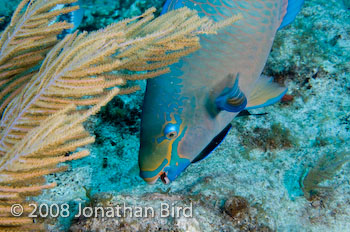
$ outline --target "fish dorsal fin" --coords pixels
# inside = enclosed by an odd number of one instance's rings
[[[258,108],[266,106],[273,104],[277,102],[284,96],[287,91],[287,88],[281,86],[277,83],[273,82],[273,78],[262,75],[257,81],[255,84],[255,87],[251,92],[248,98],[248,103],[245,109],[247,110],[252,109]]]
[[[225,88],[222,92],[220,96],[217,97],[215,101],[216,105],[219,110],[225,110],[231,112],[239,112],[245,108],[247,104],[247,99],[244,93],[240,90],[239,85],[239,74],[236,75],[234,82],[233,87],[229,88]],[[229,77],[234,78],[231,74]]]
[[[174,10],[185,6],[184,5],[182,2],[183,1],[174,0],[167,0],[163,7],[161,14],[164,14],[168,12],[169,11]]]
[[[279,28],[277,29],[280,29],[286,26],[292,22],[295,18],[298,13],[299,13],[304,2],[304,0],[283,0],[286,1],[287,7],[285,10],[283,19]]]
[[[282,13],[283,18],[280,25],[278,29],[280,29],[286,26],[292,22],[295,18],[298,13],[299,13],[304,2],[304,0],[283,0],[283,5],[281,15]],[[186,2],[187,1],[173,0],[167,0],[164,6],[163,7],[161,14],[165,14],[169,11],[177,9],[185,6]],[[237,1],[235,0],[230,0],[233,1]],[[190,2],[189,0],[187,3]]]

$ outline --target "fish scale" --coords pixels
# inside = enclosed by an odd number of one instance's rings
[[[143,107],[141,127],[141,136],[139,158],[140,174],[148,183],[154,183],[160,176],[164,183],[174,180],[193,160],[197,161],[204,158],[218,145],[228,132],[230,123],[241,110],[260,107],[277,102],[285,93],[287,89],[272,82],[271,78],[260,76],[272,46],[276,32],[284,22],[284,17],[291,21],[295,16],[302,1],[298,0],[291,1],[283,0],[252,0],[248,1],[238,0],[169,0],[165,5],[162,13],[185,6],[191,9],[196,9],[201,17],[206,16],[217,22],[240,13],[244,17],[232,25],[218,31],[217,35],[203,35],[200,39],[201,49],[183,58],[177,63],[170,66],[171,72],[147,81],[147,87]],[[170,137],[166,135],[169,131],[177,135]],[[172,118],[172,128],[166,118]],[[153,141],[162,141],[157,144]]]

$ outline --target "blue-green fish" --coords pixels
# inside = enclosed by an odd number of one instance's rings
[[[300,10],[303,0],[167,0],[162,13],[185,6],[198,11],[201,16],[207,16],[216,22],[240,13],[243,17],[233,25],[220,30],[217,35],[209,35],[201,36],[201,49],[181,59],[179,63],[172,65],[170,73],[147,81],[147,87],[143,105],[139,159],[140,175],[147,183],[155,183],[159,177],[165,183],[172,181],[189,165],[206,157],[220,142],[224,138],[231,126],[230,122],[243,110],[261,107],[275,103],[286,93],[286,89],[273,82],[271,78],[261,75],[272,45],[277,30],[293,21],[296,15]]]

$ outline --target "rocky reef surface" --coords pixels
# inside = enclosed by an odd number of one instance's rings
[[[137,159],[139,143],[139,130],[142,100],[146,82],[140,81],[141,91],[131,95],[117,97],[104,108],[100,114],[90,120],[86,125],[96,137],[96,142],[90,146],[91,153],[89,157],[70,163],[71,167],[67,172],[50,175],[48,181],[56,181],[58,186],[38,197],[37,201],[49,203],[68,203],[71,207],[72,215],[78,212],[78,205],[110,207],[120,204],[135,207],[154,207],[158,213],[162,203],[186,207],[192,205],[193,217],[162,217],[158,214],[153,217],[142,217],[137,220],[129,215],[109,218],[103,217],[100,212],[94,217],[61,218],[47,222],[52,230],[93,231],[158,231],[312,231],[350,231],[350,207],[349,164],[345,162],[319,185],[327,187],[305,193],[304,179],[324,155],[338,154],[348,149],[350,141],[350,21],[349,1],[327,0],[308,0],[294,22],[277,33],[274,45],[264,71],[266,75],[273,76],[277,82],[287,84],[289,97],[282,102],[268,107],[250,111],[255,114],[264,113],[268,114],[236,118],[232,121],[233,127],[223,142],[207,159],[192,165],[175,181],[169,185],[158,183],[152,186],[147,185],[139,176]],[[86,30],[94,30],[120,19],[137,15],[152,5],[160,9],[164,1],[140,0],[112,1],[104,0],[82,1],[85,9],[84,21],[80,28]]]

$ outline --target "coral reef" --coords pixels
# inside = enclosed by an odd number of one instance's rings
[[[111,195],[105,196],[105,194],[95,194],[94,199],[101,199],[94,206],[103,208],[103,210],[99,210],[96,217],[85,217],[81,215],[74,220],[69,231],[106,231],[110,230],[117,231],[216,231],[262,231],[266,232],[273,231],[269,227],[258,222],[258,218],[263,216],[258,209],[249,205],[246,199],[238,196],[234,196],[227,200],[224,206],[216,203],[219,201],[215,196],[203,198],[200,194],[198,195],[159,193],[152,193],[139,196],[125,195],[120,195],[110,198]],[[119,209],[114,208],[115,214],[120,213],[114,217],[102,217],[102,214],[108,210],[108,207],[114,207],[119,205]],[[154,209],[154,215],[147,211],[147,207]],[[136,216],[138,210],[142,210],[142,212]]]
[[[249,151],[255,148],[259,148],[266,152],[267,150],[283,149],[290,148],[296,144],[296,139],[292,137],[288,128],[282,128],[281,124],[272,124],[270,128],[261,128],[257,127],[252,130],[244,130],[244,127],[240,127],[239,124],[243,122],[233,122],[233,124],[237,129],[239,133],[238,135],[240,139],[241,144]]]
[[[1,5],[2,7],[0,9],[0,18],[3,17],[4,17],[4,19],[2,23],[0,20],[0,30],[1,32],[10,21],[11,17],[11,16],[14,11],[18,5],[21,1],[22,0],[15,0],[11,1],[1,1]]]
[[[103,0],[92,0],[94,1],[86,0],[82,0],[82,6],[84,9],[84,18],[82,23],[78,29],[83,30],[89,31],[96,30],[104,27],[114,22],[119,21],[125,18],[133,17],[139,15],[147,9],[154,7],[158,10],[154,13],[158,17],[165,2],[165,0],[123,0],[119,1]]]
[[[272,229],[265,225],[258,223],[258,210],[255,208],[250,206],[247,200],[244,198],[240,196],[234,196],[226,200],[224,207],[225,212],[232,217],[233,222],[235,226],[235,228],[238,228],[240,232],[241,231],[259,231],[266,232],[273,231]]]
[[[325,192],[333,190],[331,187],[322,186],[319,184],[327,180],[332,180],[337,171],[347,162],[350,160],[349,156],[349,152],[340,152],[340,151],[334,154],[325,154],[319,159],[314,167],[308,168],[305,170],[305,174],[301,178],[300,183],[305,196],[308,200],[312,200],[314,197],[314,195],[319,195],[321,191]]]
[[[117,204],[159,206],[160,202],[177,203],[185,206],[192,200],[194,217],[190,219],[173,220],[167,217],[163,222],[160,218],[149,219],[139,222],[132,218],[120,219],[80,218],[72,224],[71,229],[104,230],[111,228],[130,230],[135,228],[149,230],[155,229],[174,230],[233,231],[239,229],[232,218],[224,212],[225,201],[233,196],[244,197],[249,203],[249,211],[259,228],[267,227],[279,231],[349,231],[350,208],[349,164],[344,164],[333,176],[332,180],[327,180],[321,184],[333,188],[328,194],[313,197],[310,201],[305,198],[299,182],[307,165],[316,166],[323,154],[335,154],[349,147],[350,129],[349,72],[350,48],[348,0],[308,0],[305,4],[301,12],[293,23],[277,33],[274,46],[264,71],[266,75],[273,76],[277,82],[284,83],[289,87],[288,94],[293,96],[293,101],[278,104],[266,108],[253,110],[252,113],[269,113],[262,116],[252,116],[236,118],[233,122],[234,126],[220,146],[207,159],[190,166],[172,185],[166,186],[159,183],[153,186],[146,185],[138,176],[137,154],[138,150],[138,128],[144,82],[140,81],[141,90],[135,94],[122,96],[109,104],[102,113],[91,119],[85,125],[91,133],[96,134],[98,142],[90,146],[91,155],[81,160],[71,162],[71,166],[66,173],[53,174],[48,177],[49,181],[57,181],[57,187],[36,198],[40,202],[69,202],[72,208],[80,203],[99,205],[113,205]],[[137,2],[161,5],[161,1],[141,1],[127,1],[115,18],[112,17],[116,5],[125,3],[113,1],[113,12],[102,5],[95,7],[86,3],[88,9],[85,18],[89,21],[81,27],[89,30],[93,29],[93,17],[99,17],[98,26],[132,15],[132,9],[125,9]],[[107,192],[114,197],[109,199],[110,195],[88,199],[82,185],[91,190],[90,197],[99,192]],[[70,220],[62,221],[51,228],[56,230],[70,227]],[[273,124],[277,129],[277,134],[271,133]],[[113,120],[117,116],[121,116],[123,121]],[[105,1],[94,1],[99,4]]]
[[[249,204],[245,198],[238,196],[233,196],[232,198],[228,199],[225,203],[225,212],[234,218],[237,217],[241,217],[241,214],[245,214],[249,212],[248,211]]]

